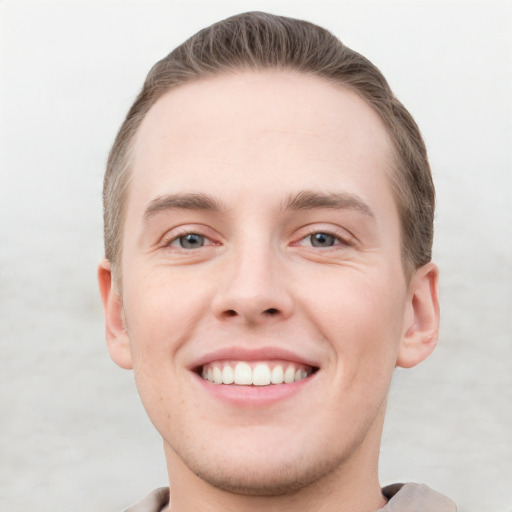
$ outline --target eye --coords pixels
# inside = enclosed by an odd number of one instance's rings
[[[303,237],[291,245],[302,246],[308,248],[314,248],[327,249],[331,248],[336,249],[341,249],[353,246],[352,237],[344,230],[319,230],[318,231],[310,230],[303,232]]]
[[[179,247],[185,249],[194,249],[202,247],[206,244],[207,240],[205,236],[198,234],[194,233],[190,233],[185,235],[180,236],[171,241],[170,246]]]
[[[306,238],[310,243],[312,247],[331,247],[339,243],[339,239],[335,236],[331,234],[322,232],[318,232],[310,235]]]

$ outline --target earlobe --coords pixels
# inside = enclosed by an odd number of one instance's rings
[[[107,346],[112,360],[121,367],[127,369],[132,369],[132,363],[131,350],[128,335],[125,324],[122,302],[120,297],[113,282],[111,267],[110,261],[106,260],[101,261],[98,267],[98,283],[104,311]]]
[[[438,285],[439,272],[437,266],[433,263],[428,263],[417,270],[410,282],[408,301],[406,307],[404,328],[397,358],[397,366],[408,368],[415,366],[427,358],[433,351],[437,343],[440,317],[439,308]]]

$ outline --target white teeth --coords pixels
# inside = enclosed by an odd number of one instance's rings
[[[292,366],[288,366],[285,372],[284,373],[284,383],[290,383],[294,382],[295,378],[295,368]]]
[[[252,373],[252,383],[257,386],[265,386],[271,384],[271,372],[269,366],[261,363],[256,365]]]
[[[223,382],[222,373],[219,367],[215,366],[213,369],[213,382],[216,384],[222,384]]]
[[[295,363],[290,363],[286,364],[272,362],[268,363],[264,362],[251,363],[240,361],[223,361],[225,362],[209,363],[203,366],[201,373],[203,379],[215,384],[223,384],[228,385],[232,384],[241,385],[267,386],[271,384],[290,384],[307,378],[311,371],[311,367]]]
[[[298,369],[295,373],[294,379],[296,382],[302,380],[307,377],[307,373],[304,370]]]
[[[277,365],[272,371],[271,376],[271,380],[272,384],[282,384],[284,381],[284,375],[283,368],[281,365]]]
[[[232,384],[234,381],[234,372],[230,365],[225,365],[222,372],[222,383],[225,384]]]
[[[248,364],[243,362],[239,362],[235,367],[234,376],[234,383],[240,385],[252,385],[252,372],[251,368]]]

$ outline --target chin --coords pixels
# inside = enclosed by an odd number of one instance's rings
[[[310,486],[320,479],[335,471],[342,465],[345,458],[315,461],[310,457],[301,457],[294,461],[279,461],[267,456],[265,460],[251,461],[246,461],[242,464],[229,464],[229,468],[223,463],[217,464],[196,464],[197,461],[186,461],[186,464],[195,475],[205,482],[217,488],[234,494],[250,496],[279,496],[292,494]]]

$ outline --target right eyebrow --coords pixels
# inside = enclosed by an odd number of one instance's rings
[[[214,198],[205,194],[188,193],[184,194],[174,194],[159,196],[152,200],[144,211],[143,219],[146,223],[150,218],[163,211],[174,209],[197,210],[204,210],[214,212],[218,212],[223,210],[222,205]]]

